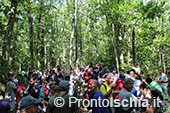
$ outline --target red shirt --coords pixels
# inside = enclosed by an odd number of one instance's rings
[[[124,84],[123,80],[122,80],[119,78],[118,78],[115,83],[116,83],[116,86],[114,91],[121,91],[119,90],[123,89],[123,84]],[[117,99],[119,98],[119,92],[118,94],[114,94],[114,98]]]
[[[88,76],[88,73],[86,72],[84,73],[85,83],[89,83],[90,78],[89,80]],[[93,76],[92,72],[91,75]]]

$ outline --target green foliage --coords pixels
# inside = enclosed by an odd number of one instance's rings
[[[119,2],[112,0],[98,0],[94,1],[90,0],[81,0],[77,2],[77,25],[78,47],[78,52],[79,66],[98,63],[103,63],[109,67],[116,66],[116,63],[114,49],[112,43],[112,25],[114,25],[114,34],[120,67],[124,73],[125,72],[133,67],[132,62],[133,62],[132,55],[132,27],[135,26],[135,50],[136,61],[140,62],[144,73],[150,72],[155,73],[160,66],[167,70],[170,70],[169,59],[170,61],[169,53],[170,33],[168,32],[170,29],[169,24],[170,8],[168,4],[168,1],[162,0],[161,3],[155,1],[145,2],[137,0],[132,1],[126,0],[119,0]],[[62,65],[62,67],[68,67],[69,65],[70,40],[72,27],[73,7],[73,1],[61,0],[45,0],[47,1],[36,0],[31,3],[31,1],[26,0],[18,2],[16,18],[16,22],[14,26],[13,35],[11,38],[11,47],[9,52],[10,56],[9,67],[18,72],[20,68],[28,69],[31,65],[30,43],[29,28],[30,28],[28,11],[31,11],[33,22],[33,48],[34,67],[37,68],[38,66],[37,62],[40,62],[39,68],[44,64],[45,65],[42,69],[46,68],[50,66]],[[10,0],[1,0],[0,15],[1,36],[2,46],[3,44],[3,38],[8,23],[10,10]],[[76,45],[74,36],[73,43],[73,55],[72,62],[75,67],[75,47]],[[120,56],[123,51],[124,63],[120,63]],[[122,34],[122,46],[119,38]],[[38,40],[38,33],[39,33],[40,37]],[[160,57],[161,54],[165,57]]]

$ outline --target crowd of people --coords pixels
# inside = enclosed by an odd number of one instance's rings
[[[136,106],[134,101],[131,107],[129,102],[125,108],[122,104],[118,107],[112,106],[98,106],[100,105],[95,106],[91,102],[92,106],[87,107],[87,110],[92,110],[92,113],[167,113],[166,108],[167,104],[165,100],[166,100],[166,95],[168,95],[168,84],[170,81],[165,73],[164,75],[162,68],[158,70],[159,76],[155,80],[150,77],[143,79],[143,75],[140,68],[140,64],[141,63],[137,62],[135,67],[125,73],[117,74],[117,70],[115,67],[107,68],[106,66],[97,64],[93,66],[81,67],[79,70],[75,69],[65,69],[58,66],[55,68],[49,68],[45,69],[43,74],[38,68],[36,71],[30,67],[27,73],[23,68],[17,76],[12,70],[8,73],[8,79],[6,83],[6,89],[5,96],[4,100],[0,100],[0,112],[3,113],[17,112],[18,113],[82,113],[82,106],[79,106],[77,101],[70,108],[69,103],[69,97],[75,97],[83,99],[101,99],[101,101],[108,98],[109,104],[115,105],[115,103],[111,103],[113,99],[119,99],[121,103],[125,99],[129,100],[130,103],[130,98],[136,101],[137,105],[139,100],[147,99],[149,102],[148,106],[144,107]],[[54,102],[57,97],[61,97],[65,100],[65,104],[61,107],[57,107]],[[159,97],[159,105],[153,106],[153,99]],[[170,76],[170,71],[167,75]]]

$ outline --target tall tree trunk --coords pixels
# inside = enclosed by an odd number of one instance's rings
[[[63,42],[67,39],[64,38],[66,38],[64,34],[65,30],[65,16],[63,14],[63,32],[62,30],[63,34],[63,41],[62,39],[63,47],[63,53],[62,58],[63,56],[62,60],[63,58],[63,64],[67,63],[66,62],[65,58],[66,54],[65,43]]]
[[[111,13],[107,14],[106,11],[106,9],[105,2],[103,1],[105,9],[106,20],[109,30],[110,34],[109,32],[112,42],[112,43],[114,50],[115,57],[116,59],[116,63],[118,75],[120,73],[119,70],[119,64],[117,52],[116,45],[116,44],[115,40],[116,42],[115,37],[115,31],[114,33],[115,30],[114,25],[115,27],[114,22],[113,16],[114,17]],[[105,1],[107,1],[107,5],[110,11],[111,11],[110,5],[108,0]],[[111,26],[109,23],[111,23],[109,21],[109,17],[112,21],[112,22]]]
[[[123,64],[124,62],[124,52],[123,45],[123,41],[122,28],[120,24],[119,29],[119,38],[120,52],[120,63]]]
[[[29,21],[28,19],[30,27],[29,29],[30,43],[30,47],[31,61],[31,67],[34,68],[34,63],[33,50],[33,45],[34,41],[33,36],[34,35],[33,28],[33,15],[31,11],[32,11],[32,9],[28,9],[28,17]],[[32,0],[31,2],[31,8],[32,6]]]
[[[10,13],[11,11],[10,16],[8,22],[7,27],[5,31],[5,35],[3,40],[2,55],[2,62],[1,66],[2,70],[1,71],[3,77],[6,73],[7,72],[9,72],[8,66],[8,62],[10,57],[9,58],[9,53],[11,41],[12,34],[14,26],[16,16],[17,6],[17,0],[11,0],[11,4]]]
[[[133,61],[133,66],[135,66],[135,26],[133,24],[132,33],[132,49]]]
[[[75,30],[75,26],[76,12],[76,6],[77,0],[73,0],[73,15],[72,26],[72,30],[70,40],[70,49],[69,62],[70,70],[72,66],[72,58],[73,44],[73,39]]]
[[[82,50],[84,48],[82,47],[82,40],[83,40],[83,37],[82,37],[82,26],[81,23],[79,24],[80,26],[79,26],[79,43],[80,43],[80,50],[79,50],[80,51],[80,64],[82,68],[83,65],[82,63],[83,62],[83,50]],[[80,4],[79,19],[80,19],[80,22],[82,22],[82,9]],[[80,3],[81,4],[81,3]]]
[[[41,52],[41,55],[40,53],[41,57],[41,69],[44,70],[45,68],[45,60],[44,62],[45,56],[45,52],[44,48],[45,50],[45,45],[44,41],[45,33],[43,28],[42,30],[41,43],[41,50],[40,48]]]
[[[158,49],[159,61],[159,66],[163,65],[162,64],[162,53],[160,47]],[[160,45],[159,44],[159,46],[160,46]]]
[[[114,48],[115,58],[116,56],[116,63],[118,75],[120,73],[119,70],[119,64],[117,52],[116,47],[115,38],[114,25],[113,23],[112,25],[112,36],[114,36],[110,39],[112,39],[112,44]]]
[[[129,33],[128,40],[128,44],[129,42],[128,46],[129,50],[128,48],[128,57],[127,55],[128,59],[128,65],[130,62],[130,57],[131,53],[130,49],[131,51],[130,47],[131,49],[130,43],[131,45],[131,39],[130,34],[132,33]]]
[[[40,65],[40,43],[41,37],[40,39],[41,35],[41,25],[40,27],[42,16],[42,9],[43,3],[41,0],[40,5],[39,12],[40,10],[39,15],[38,21],[39,25],[38,28],[37,41],[37,56],[38,54],[37,61],[37,66],[39,69]]]
[[[75,29],[75,42],[76,40],[75,47],[75,56],[76,54],[75,59],[76,63],[75,61],[76,65],[76,70],[78,67],[78,39],[77,26],[77,1],[75,1],[75,10],[74,8],[75,12],[75,16],[74,14],[75,18],[75,27],[74,25]]]
[[[165,59],[163,51],[164,48],[162,46],[161,50],[162,48],[161,52],[162,50],[162,58],[164,70],[165,74],[166,72],[166,66]]]

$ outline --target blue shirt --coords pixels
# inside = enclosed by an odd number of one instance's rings
[[[105,100],[105,98],[102,92],[100,91],[98,91],[93,97],[92,99],[96,99],[97,101],[97,107],[95,107],[95,101],[93,101],[93,107],[94,105],[92,112],[93,113],[99,113],[104,112],[104,107],[99,107],[98,102],[98,100],[99,96],[101,100],[100,104],[101,104],[100,106],[102,106],[102,101],[104,98]]]

